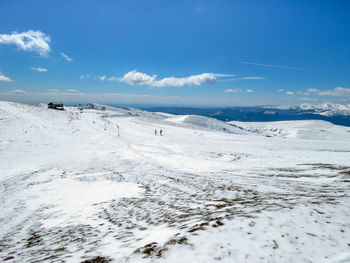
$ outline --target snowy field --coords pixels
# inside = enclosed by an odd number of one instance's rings
[[[350,127],[336,126],[324,121],[303,121],[264,123],[221,122],[210,118],[195,116],[178,116],[160,113],[151,113],[133,109],[107,107],[106,111],[90,109],[81,113],[77,108],[69,108],[65,111],[50,110],[42,107],[0,101],[0,261],[9,262],[249,262],[350,262]],[[163,136],[159,136],[159,129],[163,129]],[[153,133],[158,129],[158,137]]]

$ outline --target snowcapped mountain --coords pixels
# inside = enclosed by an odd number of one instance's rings
[[[339,125],[350,126],[350,104],[345,105],[332,103],[314,104],[309,104],[305,103],[297,106],[291,106],[287,105],[279,106],[271,105],[248,107],[213,108],[205,108],[201,109],[189,108],[154,108],[149,110],[154,111],[161,111],[173,114],[188,115],[188,114],[195,115],[200,115],[215,118],[224,121],[237,121],[260,122],[296,120],[324,120]]]
[[[318,114],[326,116],[341,115],[349,116],[350,114],[350,104],[345,105],[341,104],[338,104],[327,102],[320,104],[309,104],[305,103],[300,105],[298,108],[302,110],[313,110],[315,114]]]
[[[92,103],[92,108],[80,110],[69,106],[63,112],[44,107],[0,101],[0,261],[9,262],[209,262],[349,262],[350,200],[350,128],[318,120],[271,122],[225,122],[207,117],[192,115],[175,115],[158,112],[151,112],[130,108],[116,108]],[[163,136],[156,136],[153,131],[163,129]]]
[[[350,114],[350,104],[339,104],[328,102],[323,102],[325,103],[315,104],[303,103],[303,104],[295,106],[286,105],[278,106],[262,106],[262,108],[264,108],[273,109],[273,108],[281,110],[297,110],[306,111],[310,113],[323,115],[325,116],[329,116],[340,115],[349,116]]]

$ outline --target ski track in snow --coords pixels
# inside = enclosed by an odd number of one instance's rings
[[[16,103],[0,102],[0,205],[0,259],[8,262],[90,262],[149,262],[350,262],[350,135],[348,128],[321,122],[302,122],[254,124],[233,123],[232,130],[225,122],[221,127],[219,122],[193,116],[189,118],[151,113],[130,109],[85,110],[82,114],[75,108],[59,111]],[[154,128],[164,130],[164,136],[154,136]]]

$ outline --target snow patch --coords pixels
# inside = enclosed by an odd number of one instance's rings
[[[96,226],[99,222],[92,220],[90,220],[92,215],[96,212],[96,205],[105,202],[122,198],[138,197],[143,191],[138,184],[125,182],[97,181],[80,181],[68,178],[60,179],[47,183],[38,185],[29,191],[28,196],[32,197],[28,203],[32,210],[45,208],[42,223],[47,227],[60,226],[76,224],[88,224]],[[40,195],[36,195],[36,193],[40,193]]]

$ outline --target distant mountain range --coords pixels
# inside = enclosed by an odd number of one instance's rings
[[[350,126],[350,104],[345,105],[332,103],[326,102],[328,103],[316,104],[309,104],[305,103],[297,106],[274,106],[270,105],[264,106],[242,107],[216,108],[201,108],[179,107],[159,107],[147,108],[146,110],[153,112],[162,112],[174,114],[179,114],[183,115],[192,114],[210,117],[225,121],[238,121],[261,122],[273,121],[296,120],[324,120],[339,125]]]

